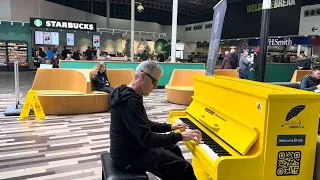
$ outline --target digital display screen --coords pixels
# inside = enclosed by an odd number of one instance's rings
[[[42,45],[43,45],[44,41],[43,43],[44,39],[44,35],[42,31],[35,31],[35,44]]]
[[[51,41],[52,45],[59,45],[59,33],[57,32],[51,32]]]
[[[72,33],[67,33],[67,46],[74,46],[74,34]]]
[[[93,35],[93,47],[100,47],[100,35]]]
[[[51,45],[51,41],[52,41],[51,37],[51,33],[49,32],[44,32],[44,44],[47,45]]]

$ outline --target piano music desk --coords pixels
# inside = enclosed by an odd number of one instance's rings
[[[185,111],[172,111],[169,115],[169,123],[185,122],[193,129],[198,129],[202,132],[204,143],[197,145],[192,141],[184,142],[193,155],[192,163],[198,180],[206,180],[210,178],[216,180],[279,180],[283,179],[298,180],[311,180],[313,176],[318,128],[320,98],[319,94],[298,89],[290,88],[264,83],[222,76],[194,76],[194,94],[192,102]]]

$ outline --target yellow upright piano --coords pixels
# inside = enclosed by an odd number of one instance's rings
[[[170,118],[169,123],[185,122],[189,125],[190,129],[199,129],[202,133],[203,139],[203,143],[196,145],[194,141],[190,141],[184,142],[193,155],[192,162],[193,167],[198,180],[205,180],[209,179],[220,180],[312,180],[315,157],[319,118],[320,94],[311,92],[269,84],[221,76],[195,76],[194,92],[193,101],[185,111],[173,111],[169,113]]]

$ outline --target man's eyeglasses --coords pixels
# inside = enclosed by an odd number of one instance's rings
[[[149,78],[150,76],[151,81],[152,79],[152,84],[155,86],[159,85],[158,84],[158,80],[153,77],[147,73],[141,70],[141,72],[144,72]]]

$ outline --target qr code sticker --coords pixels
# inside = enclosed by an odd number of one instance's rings
[[[299,175],[300,171],[301,155],[301,151],[280,151],[278,154],[277,164],[277,168],[276,172],[277,176],[288,176]]]

